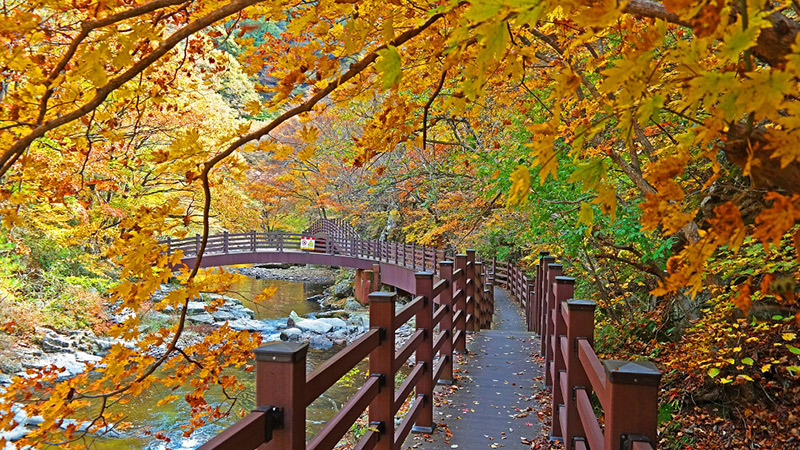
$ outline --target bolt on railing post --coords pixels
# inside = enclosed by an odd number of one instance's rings
[[[545,351],[545,382],[546,386],[553,386],[553,363],[554,359],[553,348],[553,341],[555,338],[555,325],[553,321],[555,305],[555,294],[554,290],[555,278],[561,275],[562,271],[562,264],[549,264],[547,268],[545,282],[545,292],[547,305],[545,311],[545,320],[546,328],[545,339],[543,343],[546,346]]]
[[[662,374],[655,365],[648,361],[627,361],[605,360],[603,363],[608,381],[607,386],[608,404],[604,409],[605,419],[604,440],[606,449],[618,449],[633,448],[629,444],[635,441],[649,441],[654,450],[657,445],[656,429],[657,425],[658,399],[659,383]]]
[[[433,379],[434,372],[433,361],[433,310],[434,306],[432,294],[433,290],[433,272],[418,272],[415,274],[416,282],[415,295],[424,297],[423,306],[416,315],[416,330],[423,330],[423,339],[416,351],[416,362],[424,362],[425,366],[421,377],[416,387],[416,395],[424,395],[425,399],[412,431],[416,433],[432,434],[435,427],[433,420],[433,391],[435,383]]]
[[[467,259],[466,272],[466,304],[467,324],[467,331],[476,331],[476,318],[475,295],[476,290],[475,279],[475,250],[469,249],[466,252]]]
[[[256,362],[256,407],[274,407],[283,409],[283,428],[273,432],[272,440],[259,448],[279,450],[300,450],[305,449],[305,429],[306,423],[305,392],[307,343],[298,343],[277,341],[263,345],[254,350]]]
[[[453,338],[454,334],[453,313],[454,309],[453,296],[453,273],[454,265],[453,261],[441,261],[439,264],[440,278],[447,281],[445,289],[440,293],[441,304],[447,309],[442,318],[439,327],[441,333],[446,333],[445,340],[440,350],[441,360],[444,365],[438,383],[441,384],[453,384]]]
[[[552,376],[553,380],[552,401],[551,415],[552,419],[552,437],[563,437],[560,422],[560,415],[561,407],[565,402],[560,384],[561,377],[567,377],[566,372],[566,364],[561,349],[561,336],[566,336],[566,323],[561,312],[564,303],[573,297],[574,289],[574,277],[557,276],[555,280],[554,294],[555,300],[555,304],[552,312],[554,324],[554,336],[552,341],[553,351],[553,371]]]
[[[577,388],[591,389],[590,381],[579,358],[578,343],[580,339],[587,339],[589,344],[593,345],[595,303],[593,301],[568,299],[566,303],[567,313],[566,331],[568,350],[566,364],[566,375],[569,395],[564,400],[566,416],[566,427],[564,441],[568,448],[572,448],[574,439],[578,437],[585,438],[586,434],[578,412],[575,392]]]
[[[461,270],[461,277],[456,281],[455,292],[461,291],[460,297],[456,300],[455,311],[462,311],[459,320],[454,324],[456,328],[456,332],[460,331],[458,338],[454,343],[455,351],[461,353],[466,353],[466,337],[467,327],[466,316],[467,312],[466,307],[466,295],[467,289],[466,278],[467,258],[467,254],[457,254],[455,258],[455,266],[456,270]]]
[[[382,378],[382,382],[379,392],[369,405],[369,420],[371,424],[376,423],[381,433],[380,438],[375,448],[379,450],[393,450],[394,433],[395,429],[394,418],[395,413],[394,404],[394,388],[395,325],[395,312],[396,294],[387,292],[371,292],[369,296],[369,313],[370,327],[380,329],[381,336],[380,345],[370,353],[369,360],[370,376],[378,376]]]

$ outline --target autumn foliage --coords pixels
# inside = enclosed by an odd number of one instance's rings
[[[108,333],[131,344],[115,346],[93,373],[63,381],[54,370],[33,371],[2,393],[4,403],[25,402],[29,415],[42,415],[45,423],[20,443],[84,446],[81,430],[58,428],[64,418],[79,416],[93,422],[90,433],[122,418],[112,407],[153,386],[191,383],[196,392],[187,398],[194,415],[186,433],[226,411],[205,403],[203,392],[213,386],[235,396],[243,387],[223,369],[243,365],[260,336],[222,328],[197,345],[181,345],[187,302],[205,292],[221,292],[235,280],[232,274],[195,267],[172,273],[180,255],[163,254],[162,239],[201,233],[203,250],[210,231],[301,228],[307,217],[345,214],[367,234],[459,249],[472,244],[486,255],[530,265],[542,248],[564,255],[570,272],[581,280],[579,292],[598,301],[602,328],[598,341],[607,353],[654,357],[669,375],[662,399],[664,439],[673,447],[719,448],[719,436],[686,437],[687,417],[728,419],[737,445],[755,441],[767,446],[799,440],[798,393],[800,310],[797,285],[800,241],[800,110],[797,102],[800,44],[796,2],[649,1],[409,2],[340,1],[288,2],[171,0],[74,2],[54,1],[5,3],[0,18],[0,205],[6,238],[18,256],[28,252],[31,236],[48,236],[56,246],[80,250],[82,268],[115,281],[104,299],[118,311],[134,313]],[[140,314],[169,307],[180,310],[178,323],[142,334]],[[171,278],[181,287],[154,304],[150,296]],[[10,428],[14,413],[0,412],[0,428]],[[8,322],[5,331],[25,335],[23,324]],[[5,284],[2,292],[21,297],[25,289]]]

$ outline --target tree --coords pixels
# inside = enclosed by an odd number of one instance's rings
[[[756,239],[770,252],[800,246],[800,174],[795,133],[797,76],[795,39],[800,25],[784,5],[711,2],[536,2],[507,4],[490,1],[415,5],[396,2],[293,2],[155,0],[133,6],[125,2],[17,4],[4,7],[0,67],[4,75],[0,124],[0,168],[3,224],[25,228],[35,214],[49,214],[75,201],[87,210],[94,228],[105,230],[99,244],[120,275],[113,297],[132,311],[142,311],[179,256],[164,256],[158,238],[188,234],[196,216],[202,229],[201,254],[216,215],[229,223],[221,204],[215,204],[215,190],[243,181],[244,159],[234,155],[249,151],[286,152],[274,139],[297,130],[302,141],[316,142],[321,133],[307,122],[343,102],[370,103],[377,110],[357,133],[353,148],[357,165],[368,165],[385,154],[403,156],[412,170],[408,183],[427,178],[434,196],[424,199],[385,164],[378,192],[391,196],[405,189],[409,203],[432,214],[418,218],[424,239],[435,243],[452,231],[447,222],[464,215],[457,207],[445,218],[431,212],[480,199],[488,215],[501,194],[510,188],[509,205],[526,203],[530,189],[529,167],[538,169],[539,180],[560,176],[558,163],[575,166],[564,175],[581,184],[580,222],[588,227],[614,219],[622,196],[625,209],[641,204],[641,225],[678,241],[655,295],[696,294],[717,281],[708,276],[708,261]],[[236,382],[222,375],[221,354],[230,356],[227,364],[241,365],[258,338],[224,328],[196,347],[180,348],[187,302],[203,291],[217,291],[232,281],[228,274],[200,270],[198,264],[177,276],[182,286],[154,307],[177,306],[181,319],[175,327],[139,337],[135,316],[113,331],[117,336],[140,339],[134,348],[115,347],[96,381],[83,377],[59,383],[46,371],[16,385],[4,395],[8,400],[29,394],[43,381],[54,383],[29,410],[46,418],[30,441],[75,442],[75,430],[57,431],[56,421],[97,398],[96,428],[109,419],[106,406],[149,386],[160,366],[176,366],[176,377],[158,381],[169,385],[194,377],[198,392],[190,400],[201,418],[222,414],[202,401],[202,390],[213,384],[235,391]],[[263,101],[246,100],[247,116],[270,119],[245,123],[233,115],[202,126],[205,115],[172,130],[192,106],[178,101],[183,90],[202,89],[198,76],[211,78],[235,65],[218,51],[209,51],[211,43],[232,49],[245,74],[261,73],[254,87]],[[486,191],[448,198],[445,177],[463,181],[498,155],[515,157],[490,172]],[[512,119],[524,129],[527,143],[501,152]],[[768,282],[761,290],[796,314],[796,298]],[[292,168],[298,173],[315,173],[301,149]],[[738,280],[728,288],[747,297],[754,283]],[[319,189],[313,194],[318,207],[331,204],[330,196]],[[124,210],[109,204],[124,183]],[[163,357],[147,356],[148,348],[165,343]],[[268,33],[255,30],[259,23],[283,25]],[[143,200],[160,188],[171,192],[155,201]],[[750,301],[736,301],[746,311]],[[496,114],[514,107],[514,114]]]

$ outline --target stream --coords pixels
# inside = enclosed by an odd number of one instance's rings
[[[248,412],[254,407],[255,371],[236,370],[231,372],[245,385],[245,390],[229,415],[216,423],[208,424],[200,428],[189,438],[183,438],[181,426],[189,423],[190,408],[182,397],[193,390],[188,386],[182,386],[175,391],[170,391],[162,386],[150,388],[117,410],[125,413],[125,420],[133,425],[133,429],[124,433],[123,437],[111,438],[98,438],[91,447],[104,450],[131,449],[161,450],[166,449],[194,449],[238,420],[242,411]],[[266,320],[270,326],[264,333],[264,342],[279,340],[277,328],[286,326],[286,318],[293,309],[301,316],[321,310],[320,305],[316,302],[306,300],[309,296],[322,293],[327,285],[308,282],[258,279],[247,277],[224,295],[242,300],[243,305],[255,311],[257,319]],[[339,382],[307,408],[307,431],[309,437],[314,436],[359,387],[365,376],[358,376],[354,386],[345,380]],[[344,347],[335,346],[324,350],[309,348],[307,360],[309,372]],[[277,286],[277,293],[264,304],[253,304],[252,299],[265,288],[271,285]],[[210,404],[228,404],[219,389],[210,389],[205,396]],[[145,434],[141,431],[148,428],[154,433],[161,431],[169,438],[170,443]],[[166,405],[158,406],[157,402],[169,394],[178,395],[179,399]],[[367,373],[367,364],[365,360],[358,366],[361,375]]]

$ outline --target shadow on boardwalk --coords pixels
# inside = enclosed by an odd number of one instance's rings
[[[436,407],[434,419],[440,427],[434,435],[416,435],[407,439],[404,447],[424,450],[500,448],[521,449],[530,448],[530,442],[549,431],[549,405],[543,385],[543,369],[539,355],[539,344],[534,334],[526,331],[523,312],[502,289],[495,288],[495,313],[492,329],[474,334],[468,346],[469,354],[460,360],[457,368],[459,377],[455,385],[439,387],[435,396]]]

